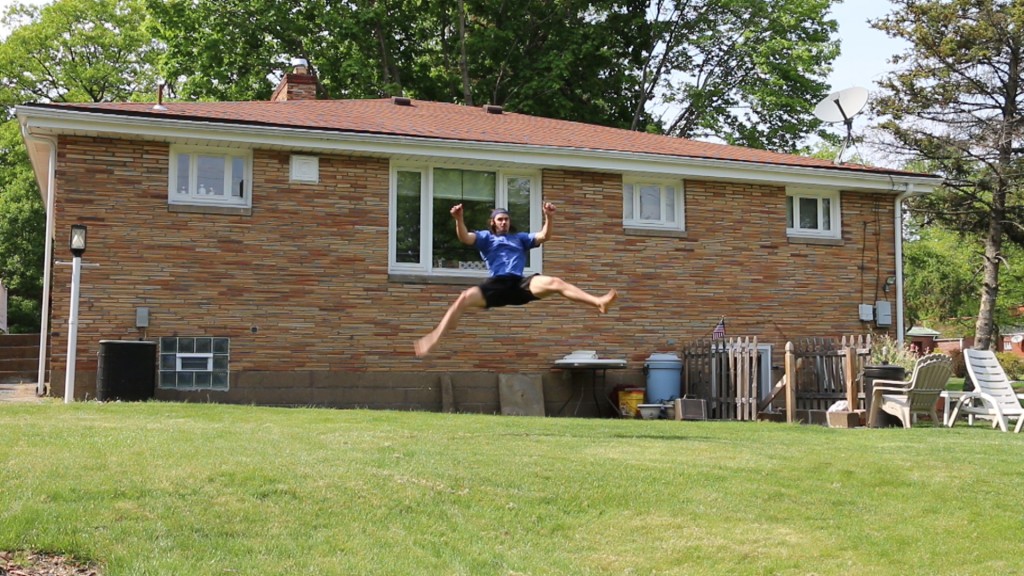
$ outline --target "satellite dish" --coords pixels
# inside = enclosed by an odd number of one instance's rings
[[[854,116],[862,111],[867,102],[868,92],[864,87],[853,87],[834,92],[818,103],[814,110],[814,115],[825,123],[844,123],[847,130],[847,137],[834,163],[841,164],[841,159],[847,147],[852,141],[852,124]]]

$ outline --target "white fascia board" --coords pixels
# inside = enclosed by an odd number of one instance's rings
[[[124,116],[75,111],[18,107],[15,113],[33,134],[63,134],[83,132],[173,141],[209,141],[211,145],[230,145],[250,147],[272,147],[329,153],[360,153],[378,156],[398,156],[431,160],[475,161],[545,167],[671,176],[676,178],[720,180],[792,186],[899,193],[911,188],[920,193],[930,192],[942,182],[940,178],[761,163],[577,148],[550,147],[484,142],[433,139],[418,137],[317,130],[163,118]]]

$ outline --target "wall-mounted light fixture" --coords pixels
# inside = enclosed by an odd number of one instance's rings
[[[887,295],[890,290],[896,283],[896,276],[888,276],[885,281],[883,286],[883,290]]]
[[[86,249],[87,226],[80,224],[75,224],[71,226],[70,245],[70,250],[74,257],[81,257],[84,253]]]

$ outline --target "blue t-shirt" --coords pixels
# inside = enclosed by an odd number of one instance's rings
[[[535,234],[522,232],[503,235],[496,235],[487,230],[475,231],[476,237],[475,246],[485,261],[492,276],[511,275],[523,276],[528,251],[534,247],[535,239]]]

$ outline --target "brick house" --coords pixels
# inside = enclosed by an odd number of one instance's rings
[[[940,181],[935,177],[521,115],[494,106],[470,107],[404,99],[329,101],[312,99],[314,77],[293,72],[267,102],[28,104],[16,109],[47,209],[50,262],[71,260],[66,245],[71,224],[88,225],[77,336],[76,398],[94,395],[100,341],[145,340],[160,342],[156,398],[216,402],[498,412],[500,378],[512,375],[540,383],[550,413],[574,393],[573,381],[551,363],[574,350],[596,350],[602,357],[627,359],[627,369],[609,372],[608,385],[643,382],[644,360],[653,353],[677,351],[687,341],[708,336],[720,317],[726,316],[729,336],[753,336],[780,353],[787,339],[891,329],[862,320],[862,305],[891,298],[896,334],[902,333],[901,289],[880,291],[889,277],[902,275],[895,216],[904,197],[931,191]],[[433,356],[417,359],[412,342],[433,328],[460,290],[480,282],[479,256],[456,244],[449,206],[463,202],[470,228],[484,228],[490,207],[507,205],[520,229],[540,229],[542,199],[558,205],[552,240],[532,253],[528,269],[564,278],[593,293],[618,288],[620,300],[606,316],[557,298],[524,306],[469,313]],[[53,394],[63,394],[67,355],[71,268],[47,264],[50,308],[44,314],[44,350]]]

